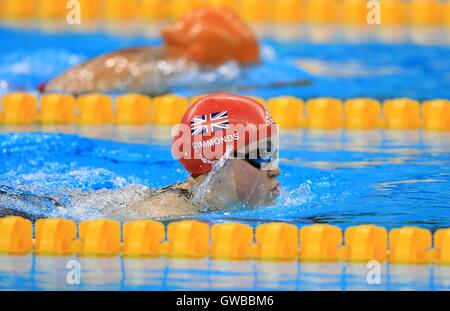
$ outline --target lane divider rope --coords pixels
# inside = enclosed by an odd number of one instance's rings
[[[366,98],[356,98],[343,101],[339,99],[326,97],[309,99],[305,103],[302,99],[290,96],[282,96],[267,99],[251,97],[267,108],[280,127],[289,129],[302,128],[325,130],[345,129],[350,130],[366,130],[382,128],[392,130],[412,130],[423,129],[429,131],[450,131],[450,100],[446,99],[427,100],[422,102],[407,98],[400,98],[387,100],[382,103],[376,99]],[[152,98],[138,94],[126,94],[114,97],[103,94],[86,94],[76,98],[70,95],[62,94],[46,94],[39,97],[28,93],[10,93],[3,96],[0,107],[0,125],[61,124],[98,125],[105,124],[125,124],[136,125],[143,124],[166,125],[173,125],[179,122],[191,103],[202,96],[189,98],[172,94],[165,95]]]
[[[88,0],[76,0],[80,5],[80,12],[84,22],[119,21],[135,21],[148,22],[173,20],[182,16],[195,8],[209,4],[226,6],[234,10],[245,20],[251,22],[292,23],[299,22],[327,24],[341,24],[357,26],[367,25],[368,11],[367,0],[188,0]],[[430,0],[380,0],[380,5],[382,20],[382,25],[392,25],[437,26],[450,25],[450,1]],[[2,0],[2,5],[0,9],[0,18],[9,21],[37,20],[42,21],[58,21],[65,22],[68,12],[67,1],[55,0]]]
[[[383,227],[369,224],[349,227],[344,231],[338,227],[326,224],[315,224],[299,228],[292,224],[277,222],[258,225],[254,230],[250,225],[234,222],[210,225],[204,222],[194,220],[174,221],[165,226],[161,222],[150,220],[139,220],[126,222],[122,225],[117,221],[102,219],[83,221],[78,226],[74,221],[58,218],[37,220],[34,226],[30,220],[14,216],[0,218],[0,253],[12,255],[23,255],[33,252],[37,255],[50,255],[57,256],[73,254],[84,256],[115,256],[119,254],[126,257],[162,256],[192,258],[206,258],[229,260],[246,260],[251,259],[281,261],[294,260],[320,262],[346,261],[351,262],[366,262],[370,260],[387,261],[391,263],[420,264],[450,264],[450,228],[438,229],[433,235],[429,230],[410,226],[388,230]]]

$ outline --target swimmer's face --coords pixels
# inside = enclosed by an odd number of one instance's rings
[[[211,182],[211,190],[208,199],[208,205],[223,208],[229,207],[235,204],[244,204],[250,206],[269,205],[274,203],[279,190],[279,181],[275,178],[279,175],[280,170],[276,164],[271,164],[270,169],[261,170],[249,164],[246,160],[236,159],[231,159],[221,169],[220,173],[215,175]],[[204,180],[205,174],[203,177],[200,182]]]
[[[276,164],[273,164],[270,169],[261,170],[254,167],[245,160],[235,159],[231,161],[231,166],[230,166],[232,177],[234,181],[237,198],[240,202],[253,206],[264,204],[273,204],[277,195],[279,192],[279,181],[275,178],[280,174],[280,170]]]
[[[234,151],[234,157],[222,163],[214,173],[208,175],[204,174],[196,181],[201,184],[204,180],[208,176],[209,191],[206,197],[206,201],[209,207],[221,209],[243,204],[252,207],[252,206],[269,205],[273,204],[279,192],[279,183],[276,178],[280,173],[277,160],[278,158],[278,140],[274,140],[275,136],[266,140],[262,139]]]
[[[172,54],[176,55],[180,55],[202,64],[217,65],[230,60],[235,60],[242,64],[246,64],[256,62],[259,57],[259,45],[255,36],[248,26],[233,12],[225,8],[209,7],[206,7],[195,10],[173,24],[164,29],[163,36],[166,49]]]

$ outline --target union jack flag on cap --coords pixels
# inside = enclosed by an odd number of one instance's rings
[[[196,116],[191,120],[191,131],[192,135],[205,134],[210,134],[215,131],[227,129],[229,126],[229,122],[228,113],[225,109],[225,111],[215,112],[214,113]]]

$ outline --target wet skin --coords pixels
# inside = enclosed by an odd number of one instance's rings
[[[234,159],[228,162],[215,177],[209,180],[208,191],[202,195],[201,202],[193,202],[192,197],[194,192],[203,185],[207,178],[207,174],[202,175],[195,177],[190,177],[188,181],[168,188],[167,189],[178,189],[173,191],[165,191],[136,203],[131,207],[137,214],[159,218],[162,217],[176,217],[188,215],[197,214],[206,208],[201,204],[206,204],[209,211],[222,211],[227,210],[227,207],[235,205],[245,205],[249,208],[274,204],[280,185],[276,177],[280,174],[280,169],[275,165],[269,170],[260,170],[254,167],[244,160]],[[186,192],[189,196],[181,195],[177,190],[181,189]]]
[[[226,211],[235,206],[239,208],[254,208],[273,204],[279,191],[279,183],[276,178],[280,172],[279,168],[275,165],[269,170],[260,170],[254,167],[244,160],[234,159],[229,161],[212,177],[205,174],[194,177],[189,177],[188,181],[160,189],[149,189],[142,194],[142,199],[123,208],[129,209],[136,218],[155,218],[178,217],[197,214],[207,211]],[[9,216],[18,216],[34,220],[47,217],[48,207],[59,208],[74,208],[70,205],[66,206],[56,197],[51,197],[17,193],[12,188],[11,191],[0,191],[0,196],[6,196],[17,200],[30,202],[36,210],[31,214],[26,212],[0,207],[0,217]],[[86,192],[81,197],[79,191],[74,191],[71,195],[80,203],[91,200],[92,196],[102,195],[98,191]],[[98,207],[100,212],[104,213],[104,217],[123,220],[122,210],[104,209]],[[207,191],[202,192],[200,198],[196,198],[196,194],[203,189]]]

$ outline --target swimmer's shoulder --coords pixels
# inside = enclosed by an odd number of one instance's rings
[[[191,215],[199,213],[201,208],[192,201],[192,194],[189,187],[186,183],[181,183],[162,188],[157,190],[151,190],[148,194],[145,199],[135,203],[132,207],[138,214],[156,218],[163,217],[171,217]]]

